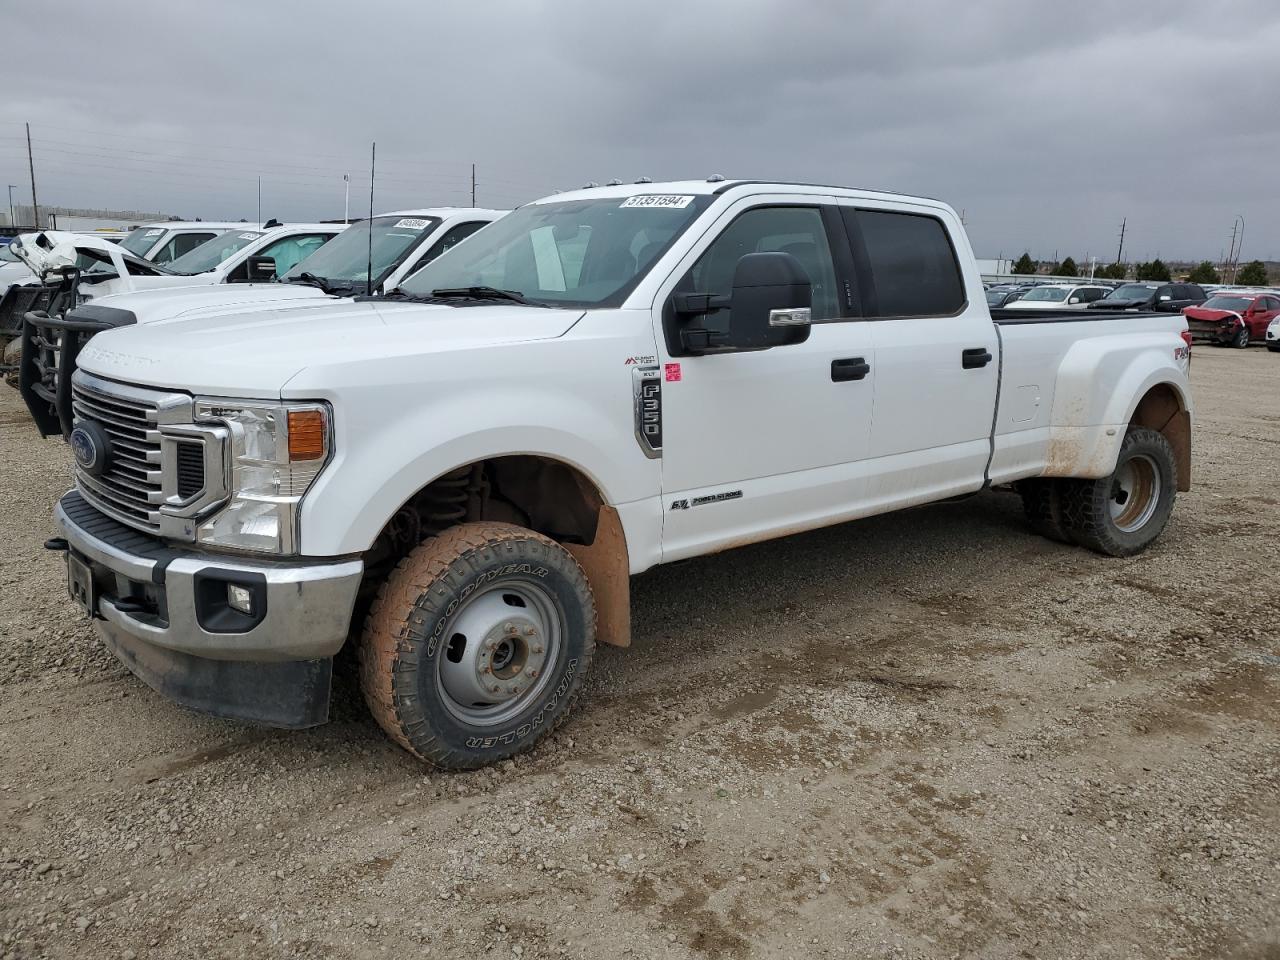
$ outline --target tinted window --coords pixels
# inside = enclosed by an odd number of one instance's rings
[[[812,288],[812,315],[815,320],[837,316],[836,280],[833,261],[820,209],[813,207],[766,207],[749,210],[741,214],[716,238],[691,269],[680,287],[681,291],[726,295],[730,293],[738,260],[748,254],[760,252],[785,252],[796,258],[808,275]],[[728,323],[728,310],[711,315],[717,328]]]
[[[928,216],[879,211],[859,210],[853,215],[863,243],[875,290],[874,315],[882,317],[945,316],[958,312],[965,303],[964,288],[957,260],[945,229],[939,220]]]
[[[479,222],[468,222],[455,225],[451,228],[425,252],[410,272],[415,272],[442,254],[486,225],[485,221]]]
[[[1184,297],[1188,299],[1199,301],[1205,300],[1207,296],[1201,287],[1195,284],[1189,284],[1184,286]]]
[[[1091,303],[1102,298],[1108,292],[1101,288],[1081,288],[1074,294],[1082,303]]]
[[[214,237],[215,233],[183,233],[175,235],[152,260],[157,263],[163,264],[184,255]]]

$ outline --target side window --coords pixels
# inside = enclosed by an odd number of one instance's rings
[[[277,277],[281,276],[302,260],[317,250],[332,237],[328,234],[305,234],[283,238],[270,244],[256,255],[274,258]]]
[[[851,230],[858,258],[856,235],[860,234],[875,293],[874,317],[894,317],[947,316],[958,312],[965,305],[965,292],[958,261],[942,222],[932,216],[882,211],[845,209],[846,222],[853,218],[857,230]]]
[[[1100,288],[1083,288],[1077,291],[1076,296],[1084,303],[1091,303],[1102,298],[1106,292]]]
[[[427,250],[409,272],[414,273],[460,242],[488,224],[484,221],[478,222],[468,222],[457,224],[451,228]]]
[[[821,212],[817,207],[763,207],[749,210],[738,216],[712,243],[690,270],[678,288],[683,292],[725,295],[731,292],[734,273],[738,260],[744,255],[760,252],[782,252],[794,255],[808,275],[812,286],[812,315],[815,320],[838,316],[835,269]],[[727,323],[726,310],[711,316],[717,327]],[[645,252],[639,251],[638,257],[643,260]]]
[[[175,258],[174,246],[177,236],[173,236],[163,243],[157,250],[154,255],[149,258],[152,262],[161,265],[166,264]]]
[[[183,255],[213,238],[216,234],[209,232],[198,232],[196,233],[182,233],[175,236],[167,243],[164,249],[166,260],[154,262],[167,262]]]
[[[1280,299],[1273,297],[1267,297],[1265,301],[1264,309],[1268,311],[1273,311],[1280,310]]]

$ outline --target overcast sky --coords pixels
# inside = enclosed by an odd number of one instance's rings
[[[1127,217],[1126,258],[1220,258],[1237,214],[1245,216],[1244,255],[1280,260],[1280,122],[1280,2],[1044,2],[1033,0],[899,0],[858,3],[738,0],[397,3],[348,0],[219,0],[70,4],[50,18],[43,5],[0,0],[4,79],[0,100],[0,174],[19,202],[30,202],[23,123],[31,122],[40,203],[160,211],[207,218],[256,218],[258,175],[262,175],[262,215],[295,220],[343,216],[343,173],[351,172],[351,210],[367,212],[369,143],[378,142],[377,210],[469,202],[470,163],[477,163],[480,205],[509,206],[592,180],[723,176],[803,180],[938,196],[964,212],[976,252],[1114,258],[1121,217]]]

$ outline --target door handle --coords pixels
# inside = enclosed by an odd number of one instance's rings
[[[833,382],[838,382],[858,380],[863,380],[869,373],[872,367],[861,356],[852,358],[836,359],[831,362],[831,378]]]
[[[990,351],[983,347],[964,349],[962,352],[962,367],[965,369],[974,369],[984,367],[991,362],[994,358]]]

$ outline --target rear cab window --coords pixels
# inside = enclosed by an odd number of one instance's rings
[[[848,231],[858,272],[863,281],[864,314],[870,318],[898,318],[950,316],[960,313],[968,302],[958,259],[948,231],[940,219],[927,214],[842,207],[841,212]]]

